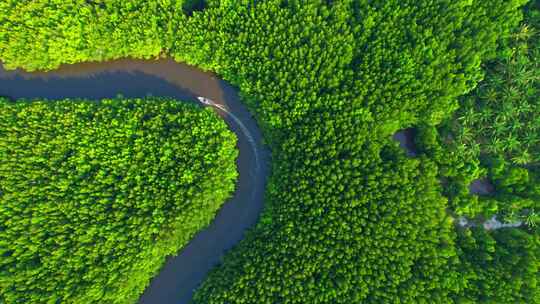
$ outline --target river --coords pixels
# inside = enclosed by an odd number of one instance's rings
[[[245,231],[255,224],[263,207],[264,190],[269,169],[269,151],[262,145],[262,135],[255,120],[240,100],[235,89],[212,74],[169,59],[151,60],[137,60],[126,59],[99,63],[84,63],[72,65],[64,65],[55,71],[27,73],[21,70],[7,71],[0,67],[0,95],[14,99],[23,98],[46,98],[50,99],[75,98],[101,99],[115,97],[120,94],[125,97],[166,96],[197,103],[197,96],[204,96],[214,101],[219,106],[215,109],[223,118],[229,127],[238,137],[239,156],[236,163],[239,175],[233,197],[226,201],[208,228],[201,231],[175,256],[169,257],[158,275],[152,279],[139,301],[140,304],[179,304],[190,303],[194,291],[211,269],[219,263],[223,254],[243,238]]]

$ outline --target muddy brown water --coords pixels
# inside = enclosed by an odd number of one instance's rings
[[[212,268],[218,265],[223,254],[242,239],[246,230],[255,224],[263,207],[263,196],[268,173],[269,151],[262,145],[262,135],[253,117],[241,102],[234,88],[210,73],[167,59],[148,61],[127,59],[100,63],[86,63],[71,65],[65,65],[54,71],[28,73],[20,70],[6,71],[0,66],[0,95],[14,99],[19,98],[45,98],[49,99],[76,98],[98,99],[115,97],[120,94],[125,97],[166,96],[197,103],[196,96],[204,96],[224,106],[242,123],[250,134],[246,134],[234,119],[222,112],[218,111],[229,127],[238,137],[239,156],[236,163],[239,175],[233,197],[226,201],[210,225],[201,231],[175,256],[169,257],[158,275],[152,279],[139,301],[142,304],[177,304],[190,303],[194,291]],[[260,166],[256,166],[256,159],[260,161]],[[248,141],[249,135],[254,140]]]

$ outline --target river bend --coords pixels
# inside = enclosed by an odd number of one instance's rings
[[[6,71],[0,66],[0,95],[14,99],[23,98],[45,98],[49,99],[80,98],[93,99],[110,98],[121,95],[127,98],[154,96],[171,97],[200,104],[197,100],[197,96],[204,96],[215,102],[215,108],[238,138],[239,156],[237,160],[239,175],[233,197],[226,201],[210,225],[199,233],[175,256],[169,257],[158,275],[152,279],[139,301],[140,304],[179,304],[190,303],[194,291],[212,268],[218,264],[223,254],[243,238],[245,231],[255,224],[263,207],[263,196],[268,172],[269,152],[262,144],[262,136],[256,122],[247,109],[241,102],[235,89],[212,74],[169,59],[163,59],[150,61],[126,59],[99,63],[84,63],[72,65],[64,65],[55,71],[43,72]]]

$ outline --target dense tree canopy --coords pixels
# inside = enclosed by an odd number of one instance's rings
[[[195,295],[196,303],[440,303],[508,299],[536,303],[534,275],[536,250],[527,251],[519,267],[528,271],[519,277],[524,287],[513,286],[498,298],[492,294],[497,291],[496,281],[511,275],[513,260],[506,255],[505,248],[537,248],[531,245],[513,245],[512,241],[533,244],[538,231],[498,232],[480,239],[495,239],[500,249],[495,262],[462,268],[475,262],[470,252],[484,252],[490,246],[466,247],[469,231],[458,237],[445,210],[448,205],[439,180],[441,165],[435,158],[408,159],[390,140],[391,133],[415,124],[434,127],[449,118],[460,105],[459,97],[472,91],[483,76],[482,62],[496,58],[505,39],[520,22],[522,0],[416,0],[304,1],[288,0],[247,1],[211,0],[204,10],[166,17],[159,13],[144,20],[160,26],[156,31],[132,32],[130,19],[124,19],[111,33],[124,33],[135,41],[159,33],[161,50],[177,60],[215,71],[236,86],[262,126],[273,154],[273,171],[269,182],[265,210],[259,223],[236,248],[226,255],[222,265],[213,271]],[[97,49],[92,43],[80,45],[84,57],[70,53],[71,37],[59,37],[66,45],[52,45],[40,36],[32,38],[33,29],[21,29],[22,33],[12,33],[5,27],[0,27],[0,41],[6,41],[0,55],[9,67],[52,68],[60,63],[125,56],[144,57],[158,54],[152,46],[129,51],[136,44],[120,39],[119,48],[110,47],[111,56],[99,56],[93,53]],[[105,0],[107,9],[135,3],[142,7],[156,8],[154,1],[127,1],[125,5]],[[56,54],[48,58],[39,57],[39,51],[16,50],[33,43],[47,47],[47,54]],[[10,16],[15,15],[15,4],[0,6]],[[55,33],[56,23],[41,28],[44,33]],[[19,5],[31,12],[41,12],[25,3]],[[172,2],[159,0],[159,8]],[[500,271],[499,276],[488,275]]]
[[[92,102],[81,100],[16,102],[0,99],[0,287],[0,303],[133,303],[168,256],[175,253],[199,230],[207,225],[233,189],[236,176],[235,159],[237,155],[234,135],[215,113],[171,100],[153,98],[126,100],[117,99]]]
[[[54,68],[63,63],[71,63],[87,61],[96,61],[131,56],[141,58],[149,58],[158,56],[172,38],[176,29],[175,17],[183,17],[182,0],[153,1],[95,0],[42,0],[32,1],[2,0],[0,4],[0,58],[10,67],[23,67],[29,70]]]
[[[526,8],[524,21],[501,45],[497,58],[486,63],[486,73],[485,78],[474,91],[460,99],[460,109],[437,127],[424,125],[420,126],[418,143],[426,156],[436,161],[440,168],[440,175],[447,180],[446,195],[450,198],[452,207],[457,213],[472,216],[482,213],[487,216],[498,213],[511,221],[520,218],[529,218],[529,221],[539,221],[535,211],[540,211],[540,23],[540,8],[533,3]],[[470,195],[468,187],[472,180],[485,176],[493,184],[495,191],[490,196],[478,198]]]
[[[441,190],[433,173],[437,169],[427,161],[421,166],[388,150],[388,137],[397,129],[414,123],[437,124],[457,108],[456,98],[472,89],[482,76],[481,61],[496,55],[498,37],[506,36],[519,20],[519,1],[435,1],[334,2],[331,6],[291,1],[285,7],[277,1],[265,1],[253,7],[242,4],[222,4],[190,19],[182,28],[172,52],[176,58],[216,70],[239,86],[247,101],[257,113],[274,145],[275,165],[274,177],[269,187],[268,208],[258,229],[239,246],[207,280],[196,295],[196,303],[334,303],[451,302],[467,285],[458,267],[460,259],[453,244],[452,219],[443,212],[447,202],[436,193]]]
[[[460,231],[457,243],[460,249],[461,264],[460,265],[461,273],[466,279],[468,283],[464,291],[457,295],[455,299],[458,303],[540,303],[540,289],[538,285],[540,278],[540,239],[538,233],[532,234],[516,229],[503,229],[487,233],[484,229],[474,228]]]

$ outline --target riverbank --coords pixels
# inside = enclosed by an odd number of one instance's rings
[[[54,71],[29,73],[18,70],[9,72],[0,67],[0,95],[15,99],[22,98],[45,98],[49,99],[74,98],[101,99],[121,95],[125,97],[144,97],[149,95],[175,98],[199,103],[195,97],[206,96],[231,113],[240,121],[241,125],[223,111],[219,112],[231,130],[237,134],[239,155],[236,163],[239,175],[234,196],[224,204],[211,224],[206,230],[200,231],[178,255],[168,259],[160,272],[152,281],[140,299],[139,303],[190,303],[193,291],[206,276],[209,271],[220,262],[221,256],[243,238],[245,231],[255,224],[263,207],[264,190],[268,173],[269,151],[262,145],[262,136],[255,120],[241,101],[235,89],[214,75],[168,59],[149,61],[124,59],[108,62],[65,65]]]

